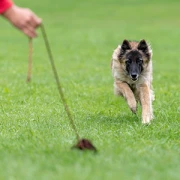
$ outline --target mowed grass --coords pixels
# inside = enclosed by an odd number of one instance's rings
[[[97,155],[91,152],[84,152],[70,149],[76,142],[75,136],[61,102],[57,89],[40,30],[38,38],[34,40],[33,57],[33,75],[31,84],[26,83],[28,48],[28,39],[1,18],[0,23],[0,32],[1,36],[0,47],[0,70],[1,74],[0,85],[0,179],[73,179],[77,180],[122,179],[130,179],[137,180],[141,179],[176,180],[180,177],[180,104],[180,63],[179,54],[180,50],[179,39],[180,30],[179,13],[180,1],[156,0],[151,1],[147,0],[136,1],[130,0],[107,0],[91,1],[75,0],[52,1],[44,0],[43,2],[32,0],[33,1],[15,0],[18,5],[31,8],[43,19],[51,46],[60,78],[66,98],[81,137],[89,138],[98,149]],[[113,80],[110,68],[112,52],[123,39],[139,40],[144,39],[151,43],[153,50],[154,79],[153,83],[156,99],[153,105],[155,118],[150,126],[142,126],[141,121],[141,111],[139,107],[137,116],[133,115],[122,98],[113,96]]]

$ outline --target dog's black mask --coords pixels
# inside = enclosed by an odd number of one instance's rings
[[[142,67],[143,61],[142,56],[138,51],[134,50],[132,51],[130,51],[126,56],[126,70],[133,81],[139,80],[138,79],[139,76],[143,70],[143,65]]]

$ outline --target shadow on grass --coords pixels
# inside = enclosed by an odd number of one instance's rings
[[[129,113],[122,113],[118,115],[116,114],[117,115],[110,114],[112,115],[107,115],[103,113],[91,114],[90,117],[92,123],[102,123],[102,124],[110,126],[114,124],[120,125],[121,124],[125,125],[130,124],[141,124],[141,120],[139,115],[133,114],[131,112]]]

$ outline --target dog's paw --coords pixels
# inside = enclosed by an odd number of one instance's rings
[[[143,116],[142,119],[142,124],[148,125],[148,123],[149,125],[152,119],[152,116],[148,114],[148,115]]]
[[[129,103],[128,101],[128,105],[130,109],[132,112],[132,113],[136,114],[137,108],[137,103],[135,99],[133,101],[132,99]]]
[[[142,124],[147,125],[151,124],[150,123],[150,121],[148,120],[144,120],[143,118],[142,123]]]
[[[136,105],[135,107],[130,107],[130,108],[132,112],[132,113],[136,114],[137,109]]]

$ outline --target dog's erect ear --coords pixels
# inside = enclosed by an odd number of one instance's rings
[[[121,46],[120,55],[119,53],[119,58],[120,58],[125,54],[126,50],[132,49],[131,48],[129,41],[125,39],[122,44]]]
[[[131,47],[128,40],[125,39],[122,44],[121,47],[122,50],[125,51],[129,49],[131,49]]]
[[[141,40],[138,45],[138,50],[140,50],[144,52],[148,51],[148,46],[145,40]]]
[[[148,45],[144,39],[140,41],[138,45],[138,48],[137,49],[142,51],[147,57],[148,58],[150,58],[151,54],[151,49],[149,45]]]

